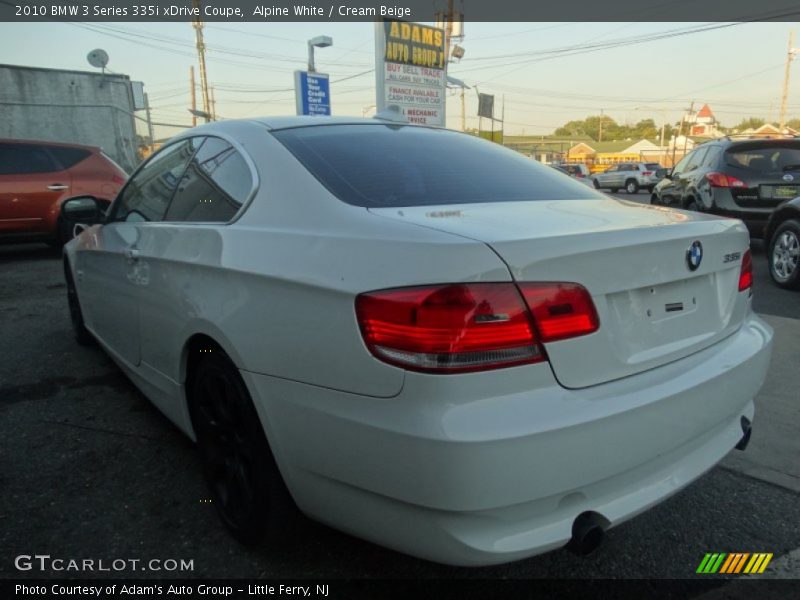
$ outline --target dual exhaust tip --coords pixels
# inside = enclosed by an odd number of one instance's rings
[[[566,549],[575,554],[581,556],[589,555],[601,545],[605,537],[605,531],[610,526],[610,522],[599,513],[592,511],[587,511],[578,515],[573,523],[571,540],[566,544]],[[738,450],[744,450],[749,443],[752,431],[751,421],[743,415],[740,420],[743,436],[734,448]]]

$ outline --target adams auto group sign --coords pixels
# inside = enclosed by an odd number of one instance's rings
[[[393,20],[376,23],[376,107],[380,110],[391,104],[398,105],[408,120],[413,123],[441,126],[445,126],[446,90],[446,71],[447,57],[445,43],[445,32],[441,29],[415,23]]]

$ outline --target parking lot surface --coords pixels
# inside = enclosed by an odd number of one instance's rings
[[[121,571],[111,575],[130,577],[419,578],[438,577],[564,578],[695,577],[695,570],[706,552],[773,552],[775,563],[800,546],[800,442],[796,433],[800,420],[800,294],[777,289],[768,278],[762,243],[753,243],[755,267],[754,307],[775,329],[775,352],[768,381],[756,401],[753,439],[746,453],[735,452],[711,472],[665,503],[610,531],[605,544],[589,557],[577,557],[563,550],[493,568],[464,569],[433,564],[372,545],[301,518],[290,540],[279,547],[243,548],[228,536],[208,499],[193,446],[136,389],[98,347],[80,347],[74,342],[69,322],[60,252],[38,244],[0,246],[0,321],[3,330],[0,351],[0,531],[0,577],[79,576],[71,573],[17,571],[13,558],[21,554],[46,554],[64,558],[193,560],[192,572]],[[620,198],[647,201],[644,192],[633,198],[621,193]],[[788,573],[798,578],[796,558]]]

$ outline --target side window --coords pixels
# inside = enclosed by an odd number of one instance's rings
[[[158,221],[162,220],[181,176],[195,149],[190,141],[186,140],[169,146],[158,153],[139,170],[129,182],[115,204],[110,221]]]
[[[252,175],[244,159],[230,144],[219,138],[208,137],[192,159],[164,219],[170,221],[224,223],[230,221],[247,198],[253,186]]]
[[[28,144],[0,144],[0,174],[8,175],[13,174],[30,174],[54,172],[60,170],[55,164],[43,146]]]
[[[687,172],[692,171],[698,167],[702,163],[705,156],[707,152],[707,148],[702,148],[695,151],[692,156],[686,167],[685,171]]]
[[[64,169],[68,169],[83,160],[90,156],[91,152],[87,149],[59,146],[48,146],[48,150],[56,159]]]
[[[715,168],[719,161],[722,152],[721,148],[717,146],[718,147],[710,147],[703,162],[703,166],[710,168]]]
[[[692,152],[687,155],[678,162],[673,168],[672,173],[676,175],[681,173],[685,171],[688,164],[690,160],[692,160],[696,152]]]

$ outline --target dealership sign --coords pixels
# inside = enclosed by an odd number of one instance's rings
[[[295,84],[296,110],[298,115],[310,115],[314,116],[331,114],[329,80],[328,75],[315,72],[295,71]]]
[[[445,126],[446,90],[446,67],[445,30],[420,24],[393,20],[386,20],[376,23],[375,35],[376,43],[376,106],[379,111],[389,105],[398,105],[409,122],[428,125]]]

